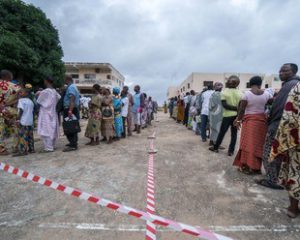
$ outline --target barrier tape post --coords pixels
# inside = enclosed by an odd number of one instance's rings
[[[234,240],[228,237],[205,230],[199,227],[196,227],[182,223],[173,221],[163,217],[154,214],[150,214],[124,205],[119,204],[109,200],[99,197],[93,195],[55,182],[51,180],[44,178],[34,174],[14,167],[4,163],[0,162],[0,170],[13,174],[31,181],[65,193],[66,194],[90,202],[113,210],[139,219],[152,222],[153,224],[163,226],[174,230],[180,232],[197,237],[208,240]]]
[[[146,209],[147,213],[151,214],[155,214],[155,202],[154,181],[154,147],[155,131],[152,136],[151,136],[147,138],[151,140],[150,141],[149,158],[148,164],[147,185],[147,205]],[[156,226],[150,221],[146,221],[146,240],[156,240]]]

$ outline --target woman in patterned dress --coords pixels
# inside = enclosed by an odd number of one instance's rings
[[[93,87],[94,92],[95,90],[95,94],[96,95],[92,96],[90,103],[89,101],[89,113],[90,111],[89,117],[88,124],[86,128],[85,137],[90,138],[90,142],[85,145],[99,145],[99,138],[100,136],[102,116],[101,109],[102,102],[101,89],[100,85],[96,84]]]
[[[106,142],[111,145],[114,134],[114,116],[113,99],[110,93],[110,90],[108,89],[103,89],[102,108],[102,116],[101,131],[103,138],[104,136],[103,141],[108,141]]]
[[[121,114],[122,108],[122,101],[119,95],[120,93],[120,89],[116,87],[114,88],[113,89],[113,97],[114,115],[114,120],[115,136],[115,140],[120,140],[123,130],[123,122]]]
[[[300,129],[300,82],[294,86],[290,92],[287,101],[285,105],[284,112],[281,121],[274,140],[272,146],[272,150],[270,156],[270,162],[274,161],[278,156],[282,156],[283,160],[280,171],[278,179],[280,185],[284,186],[287,191],[289,195],[290,205],[288,208],[287,215],[292,218],[297,217],[300,213],[299,205],[300,197]]]

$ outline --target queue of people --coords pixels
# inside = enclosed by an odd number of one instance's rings
[[[40,89],[34,94],[32,90],[32,86],[27,84],[23,86],[12,82],[13,76],[11,72],[7,70],[1,70],[0,75],[0,155],[6,155],[10,154],[6,144],[8,129],[12,129],[11,134],[13,138],[13,147],[12,152],[13,156],[23,156],[35,152],[34,143],[34,137],[35,118],[37,118],[37,133],[41,138],[43,145],[43,150],[39,152],[47,153],[55,151],[57,141],[60,135],[60,125],[62,125],[64,134],[69,142],[63,150],[65,152],[74,151],[78,149],[78,134],[81,130],[80,123],[80,108],[84,106],[83,114],[88,120],[84,135],[90,140],[86,145],[94,146],[99,145],[101,141],[106,142],[110,144],[128,136],[132,136],[132,132],[141,133],[141,129],[148,127],[151,123],[157,110],[157,103],[144,93],[142,93],[139,85],[134,87],[135,95],[130,94],[128,86],[123,87],[122,91],[115,86],[112,91],[97,84],[93,86],[94,93],[90,99],[81,99],[80,94],[71,76],[65,76],[65,89],[59,91],[53,87],[54,82],[52,77],[47,77],[44,81],[45,89]],[[88,103],[88,108],[86,109],[86,103]]]
[[[250,89],[243,93],[238,90],[240,81],[238,77],[233,75],[228,78],[225,89],[221,82],[215,83],[214,86],[209,86],[197,95],[192,91],[184,96],[175,97],[171,99],[168,106],[170,117],[183,124],[200,136],[204,143],[209,136],[209,150],[217,153],[224,148],[221,144],[230,127],[230,142],[228,150],[228,156],[235,156],[233,163],[241,173],[249,175],[262,175],[262,165],[267,173],[262,179],[255,179],[256,184],[273,189],[286,189],[289,195],[290,205],[287,211],[288,217],[295,218],[300,214],[299,204],[300,196],[300,121],[300,79],[297,75],[298,66],[290,62],[282,66],[279,72],[279,76],[282,82],[282,88],[276,93],[271,89],[262,89],[262,79],[259,75],[249,79]],[[234,153],[239,129],[242,132],[238,151]],[[183,113],[188,114],[182,123],[181,109],[183,105]],[[192,128],[189,124],[187,119],[192,119]]]

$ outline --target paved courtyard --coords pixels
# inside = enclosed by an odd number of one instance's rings
[[[84,146],[87,141],[81,132],[79,151],[67,153],[61,151],[66,142],[65,137],[60,137],[57,152],[46,154],[35,154],[20,158],[1,157],[1,161],[69,186],[142,210],[146,208],[146,189],[149,141],[147,138],[154,130],[156,133],[155,147],[159,150],[154,163],[156,206],[156,214],[178,221],[212,230],[235,239],[255,240],[260,239],[276,239],[289,240],[300,239],[300,218],[291,220],[284,213],[289,201],[286,192],[270,190],[254,185],[253,177],[241,175],[232,165],[233,158],[227,157],[226,151],[218,154],[210,152],[206,143],[202,143],[199,137],[161,113],[158,122],[154,122],[153,126],[143,131],[141,135],[136,135],[111,145],[102,144],[96,147]],[[128,239],[132,240],[145,239],[145,222],[112,211],[80,200],[4,172],[0,172],[0,240],[25,240],[49,239],[54,240],[75,239]],[[164,228],[158,228],[158,239],[195,239],[194,237],[181,233],[174,232]],[[41,150],[41,141],[36,141],[36,151]]]

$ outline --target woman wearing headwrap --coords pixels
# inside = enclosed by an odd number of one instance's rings
[[[101,110],[102,101],[101,90],[100,86],[96,83],[93,87],[94,92],[95,90],[95,94],[96,95],[92,96],[90,103],[89,101],[89,118],[85,133],[85,137],[90,138],[90,142],[85,145],[99,145],[99,140],[101,128],[102,115]]]
[[[211,96],[209,103],[209,120],[211,133],[210,138],[210,144],[211,146],[215,144],[219,133],[222,122],[223,116],[223,108],[221,100],[221,93],[223,86],[223,84],[217,81],[214,85],[214,92]]]
[[[268,102],[272,97],[268,91],[261,90],[262,80],[261,76],[255,76],[250,79],[250,85],[251,89],[245,92],[240,103],[238,111],[238,115],[235,121],[235,126],[239,129],[242,125],[240,147],[234,162],[233,165],[238,167],[239,171],[240,171],[246,174],[260,174],[261,172],[262,159],[263,151],[263,147],[267,131],[267,120],[265,112],[265,107]]]
[[[278,179],[279,184],[285,187],[288,192],[290,201],[290,205],[288,208],[287,215],[292,218],[297,217],[300,213],[299,205],[300,197],[300,100],[300,81],[292,89],[289,94],[285,105],[283,114],[274,140],[273,140],[271,153],[270,156],[269,161],[272,162],[280,155],[283,160]]]
[[[123,132],[123,122],[121,114],[122,108],[122,101],[119,95],[120,93],[120,89],[116,87],[114,88],[113,89],[113,98],[114,116],[114,120],[115,138],[116,140],[120,140],[121,137]]]
[[[101,131],[103,138],[104,141],[107,141],[108,144],[112,143],[112,139],[114,135],[114,115],[113,100],[109,89],[103,89],[102,108],[102,116]]]

